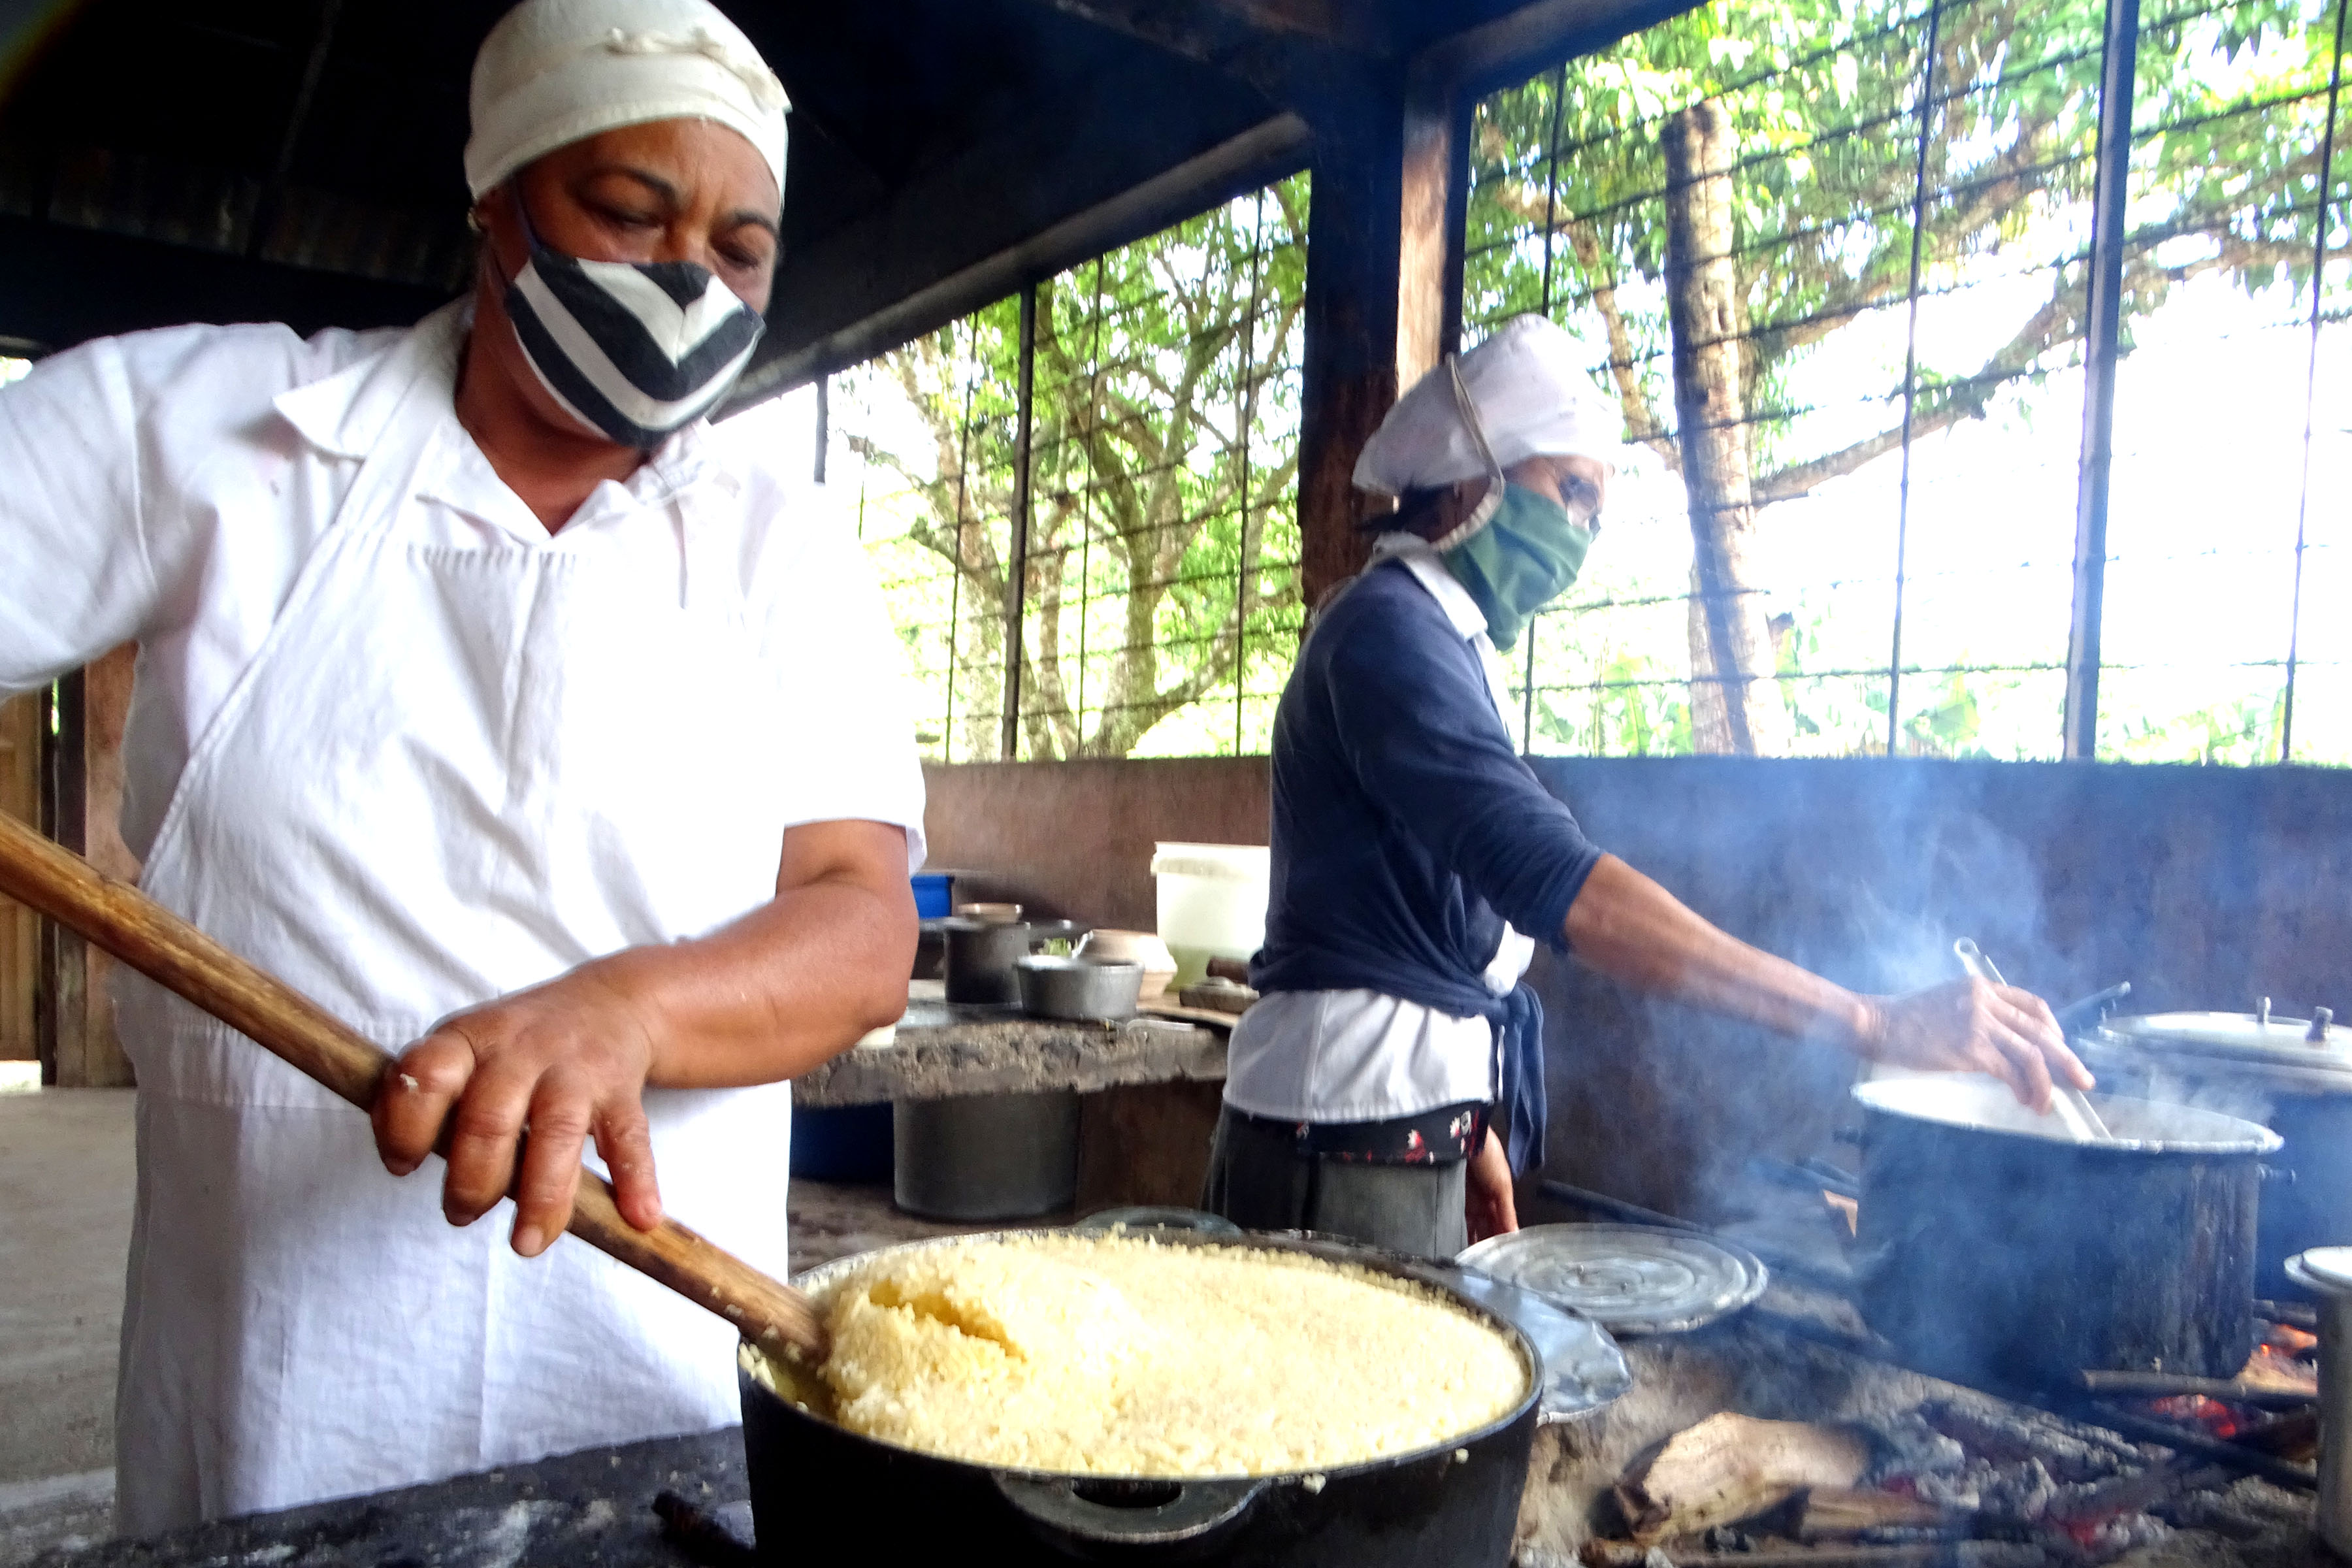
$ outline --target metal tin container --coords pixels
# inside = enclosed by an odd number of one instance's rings
[[[2325,1542],[2340,1557],[2352,1558],[2352,1247],[2334,1247],[2312,1249],[2288,1259],[2284,1268],[2287,1278],[2319,1300],[2321,1363],[2318,1527]]]
[[[1623,1336],[1683,1332],[1704,1326],[1753,1304],[1769,1284],[1769,1270],[1752,1253],[1719,1238],[1659,1226],[1608,1223],[1534,1225],[1476,1243],[1458,1255],[1458,1260]]]
[[[1071,1089],[895,1101],[892,1159],[894,1201],[902,1211],[927,1217],[961,1222],[1030,1218],[1067,1209],[1076,1199],[1080,1097]]]
[[[1015,964],[1018,992],[1024,1012],[1034,1016],[1071,1021],[1114,1021],[1132,1017],[1137,1011],[1145,972],[1140,963],[1093,958],[1034,955],[1020,958]]]
[[[1529,1373],[1527,1394],[1505,1416],[1428,1449],[1315,1473],[1173,1480],[1128,1479],[1003,1468],[919,1453],[854,1433],[823,1417],[824,1391],[787,1362],[779,1371],[799,1380],[793,1399],[777,1394],[751,1373],[748,1352],[739,1371],[746,1456],[757,1534],[773,1563],[856,1557],[909,1561],[1213,1563],[1268,1568],[1420,1568],[1427,1563],[1499,1568],[1507,1563],[1538,1412],[1542,1362],[1527,1335],[1512,1321],[1433,1271],[1372,1249],[1318,1239],[1251,1236],[1245,1244],[1266,1250],[1301,1252],[1434,1285],[1512,1341]],[[867,1254],[809,1270],[796,1283],[813,1292],[877,1255]],[[1233,1237],[1160,1232],[1161,1245],[1234,1245]],[[943,1244],[920,1241],[885,1250],[893,1254]]]
[[[2092,1100],[2116,1136],[2107,1142],[2078,1143],[1992,1081],[1917,1078],[1863,1084],[1853,1093],[1865,1110],[1856,1268],[1864,1317],[1919,1369],[1995,1391],[2070,1388],[2084,1369],[2148,1370],[2228,1379],[2237,1374],[2253,1346],[2252,1287],[2261,1157],[2279,1148],[2277,1135],[2251,1121],[2177,1106],[2098,1095]]]
[[[996,921],[958,916],[926,923],[943,933],[945,941],[945,994],[949,1003],[974,1005],[1011,1005],[1021,1000],[1015,964],[1047,941],[1074,941],[1085,933],[1086,926],[1071,921]]]

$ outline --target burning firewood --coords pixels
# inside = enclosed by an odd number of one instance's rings
[[[1935,1429],[1996,1462],[2036,1458],[2057,1482],[2074,1483],[2103,1480],[2124,1470],[2137,1470],[2149,1462],[2147,1457],[2112,1432],[2044,1413],[1964,1405],[1958,1401],[1933,1400],[1923,1403],[1919,1411]]]
[[[2315,1399],[2318,1392],[2317,1370],[2315,1364],[2299,1360],[2267,1342],[2257,1346],[2237,1380],[2253,1388],[2302,1394]]]
[[[1801,1423],[1767,1421],[1724,1412],[1675,1435],[1646,1461],[1637,1461],[1613,1489],[1633,1541],[1644,1545],[1746,1520],[1781,1504],[1800,1490],[1820,1488],[1852,1489],[1871,1463],[1872,1450],[1867,1439],[1851,1430]]]
[[[2262,1342],[2289,1356],[2303,1357],[2315,1354],[2319,1342],[2317,1334],[2297,1326],[2282,1322],[2267,1322],[2263,1324]]]
[[[1851,1240],[1858,1234],[1858,1203],[1855,1199],[1823,1188],[1822,1194],[1824,1203],[1843,1226],[1845,1238]]]
[[[1805,1542],[1850,1539],[1872,1531],[1895,1528],[1926,1529],[1952,1524],[1957,1515],[1923,1500],[1879,1490],[1814,1486],[1806,1495],[1798,1535]]]
[[[2315,1402],[2315,1393],[2261,1386],[2248,1382],[2202,1378],[2180,1374],[2131,1371],[2092,1370],[2081,1373],[2082,1387],[2096,1396],[2165,1399],[2200,1395],[2209,1402],[2226,1402],[2260,1408],[2293,1409],[2305,1407]],[[2183,1410],[2192,1414],[2202,1407],[2184,1405]]]

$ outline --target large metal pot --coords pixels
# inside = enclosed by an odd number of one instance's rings
[[[945,996],[950,1003],[982,1005],[1012,1005],[1021,1001],[1016,966],[1020,960],[1049,941],[1074,941],[1087,933],[1086,925],[1067,921],[995,921],[959,916],[923,923],[945,935]]]
[[[1853,1091],[1865,1111],[1856,1265],[1864,1317],[1919,1369],[1985,1388],[2019,1391],[2070,1389],[2083,1369],[2148,1370],[2221,1378],[2236,1375],[2253,1348],[2252,1289],[2261,1158],[2281,1146],[2277,1135],[2254,1123],[2209,1111],[2104,1095],[2092,1100],[2115,1137],[2105,1143],[2074,1143],[2061,1127],[2021,1106],[2002,1085],[1978,1079],[1916,1079],[1863,1084]]]
[[[1175,1480],[1128,1480],[1003,1468],[917,1453],[851,1432],[823,1417],[823,1388],[789,1364],[778,1371],[800,1378],[793,1399],[774,1394],[746,1367],[740,1372],[746,1454],[756,1531],[770,1562],[843,1560],[1031,1562],[1044,1560],[1303,1565],[1503,1564],[1507,1562],[1538,1413],[1542,1362],[1520,1328],[1448,1280],[1443,1265],[1423,1270],[1391,1255],[1331,1241],[1249,1236],[1249,1247],[1304,1253],[1433,1284],[1511,1339],[1530,1373],[1528,1394],[1504,1417],[1431,1449],[1314,1474]],[[877,1256],[870,1253],[809,1270],[797,1283],[814,1291]],[[1161,1232],[1162,1245],[1234,1245],[1234,1237]],[[885,1250],[898,1254],[950,1243],[927,1240]]]
[[[2074,1047],[2106,1086],[2124,1093],[2242,1117],[2269,1127],[2285,1141],[2279,1157],[2268,1162],[2259,1233],[2256,1284],[2263,1296],[2284,1293],[2284,1259],[2311,1248],[2352,1244],[2352,1030],[2332,1025],[2326,1008],[2314,1019],[2273,1016],[2266,1002],[2252,1014],[2180,1013],[2120,1017],[2076,1035]]]
[[[892,1167],[894,1202],[905,1212],[931,1218],[982,1222],[1032,1218],[1069,1207],[1076,1195],[1081,1097],[1074,1089],[895,1101],[893,1108]]]

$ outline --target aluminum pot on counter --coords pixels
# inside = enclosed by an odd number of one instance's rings
[[[835,1560],[1178,1563],[1382,1568],[1389,1564],[1504,1565],[1508,1560],[1542,1392],[1543,1361],[1519,1326],[1432,1268],[1373,1249],[1322,1239],[1160,1232],[1165,1245],[1236,1245],[1307,1254],[1433,1285],[1510,1339],[1529,1372],[1528,1394],[1502,1418],[1429,1449],[1308,1475],[1173,1479],[1129,1479],[1020,1470],[919,1453],[853,1432],[824,1417],[824,1391],[809,1379],[788,1399],[740,1370],[746,1459],[757,1535],[774,1563]],[[950,1243],[924,1240],[838,1260],[804,1273],[796,1283],[814,1292],[874,1258]],[[786,1364],[779,1375],[807,1375]]]
[[[2075,1035],[2074,1047],[2106,1086],[2130,1095],[2239,1116],[2269,1127],[2285,1141],[2279,1157],[2271,1161],[2263,1196],[2256,1276],[2257,1292],[2266,1297],[2285,1293],[2284,1259],[2315,1247],[2352,1244],[2352,1030],[2334,1025],[2326,1008],[2311,1019],[2273,1016],[2266,999],[2252,1014],[2178,1013],[2117,1017]]]
[[[1029,921],[958,916],[923,922],[926,928],[944,933],[945,997],[950,1004],[1010,1005],[1020,1002],[1017,963],[1050,941],[1074,942],[1087,933],[1087,926],[1069,921]]]
[[[2084,1369],[2160,1371],[2216,1378],[2235,1377],[2254,1347],[2252,1300],[2261,1157],[2280,1148],[2280,1138],[2261,1125],[2215,1112],[2105,1095],[2091,1098],[2114,1136],[2107,1142],[2074,1143],[2061,1127],[2020,1105],[2003,1085],[1975,1078],[1920,1078],[1864,1083],[1853,1092],[1865,1110],[1856,1268],[1864,1318],[1917,1368],[1989,1390],[2070,1390]]]

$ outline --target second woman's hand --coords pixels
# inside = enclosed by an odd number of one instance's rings
[[[438,1143],[448,1163],[443,1184],[443,1211],[453,1225],[469,1225],[510,1194],[517,1206],[511,1245],[520,1256],[535,1257],[562,1234],[569,1222],[585,1147],[591,1137],[609,1171],[622,1215],[642,1231],[658,1225],[662,1212],[642,1093],[655,1057],[652,1032],[614,966],[630,957],[622,953],[452,1017],[403,1052],[383,1079],[371,1114],[380,1155],[394,1175],[408,1175]]]
[[[1501,1140],[1490,1126],[1480,1149],[1468,1159],[1465,1173],[1465,1223],[1468,1241],[1472,1244],[1520,1228],[1516,1216],[1515,1187],[1506,1151]]]
[[[2086,1090],[2094,1086],[2093,1077],[2070,1049],[2046,1003],[2031,992],[1979,979],[1964,978],[1899,996],[1874,998],[1865,1004],[1868,1016],[1853,1047],[1861,1057],[1887,1065],[1931,1070],[1981,1071],[2002,1080],[2021,1102],[2039,1112],[2048,1110],[2054,1082]]]

